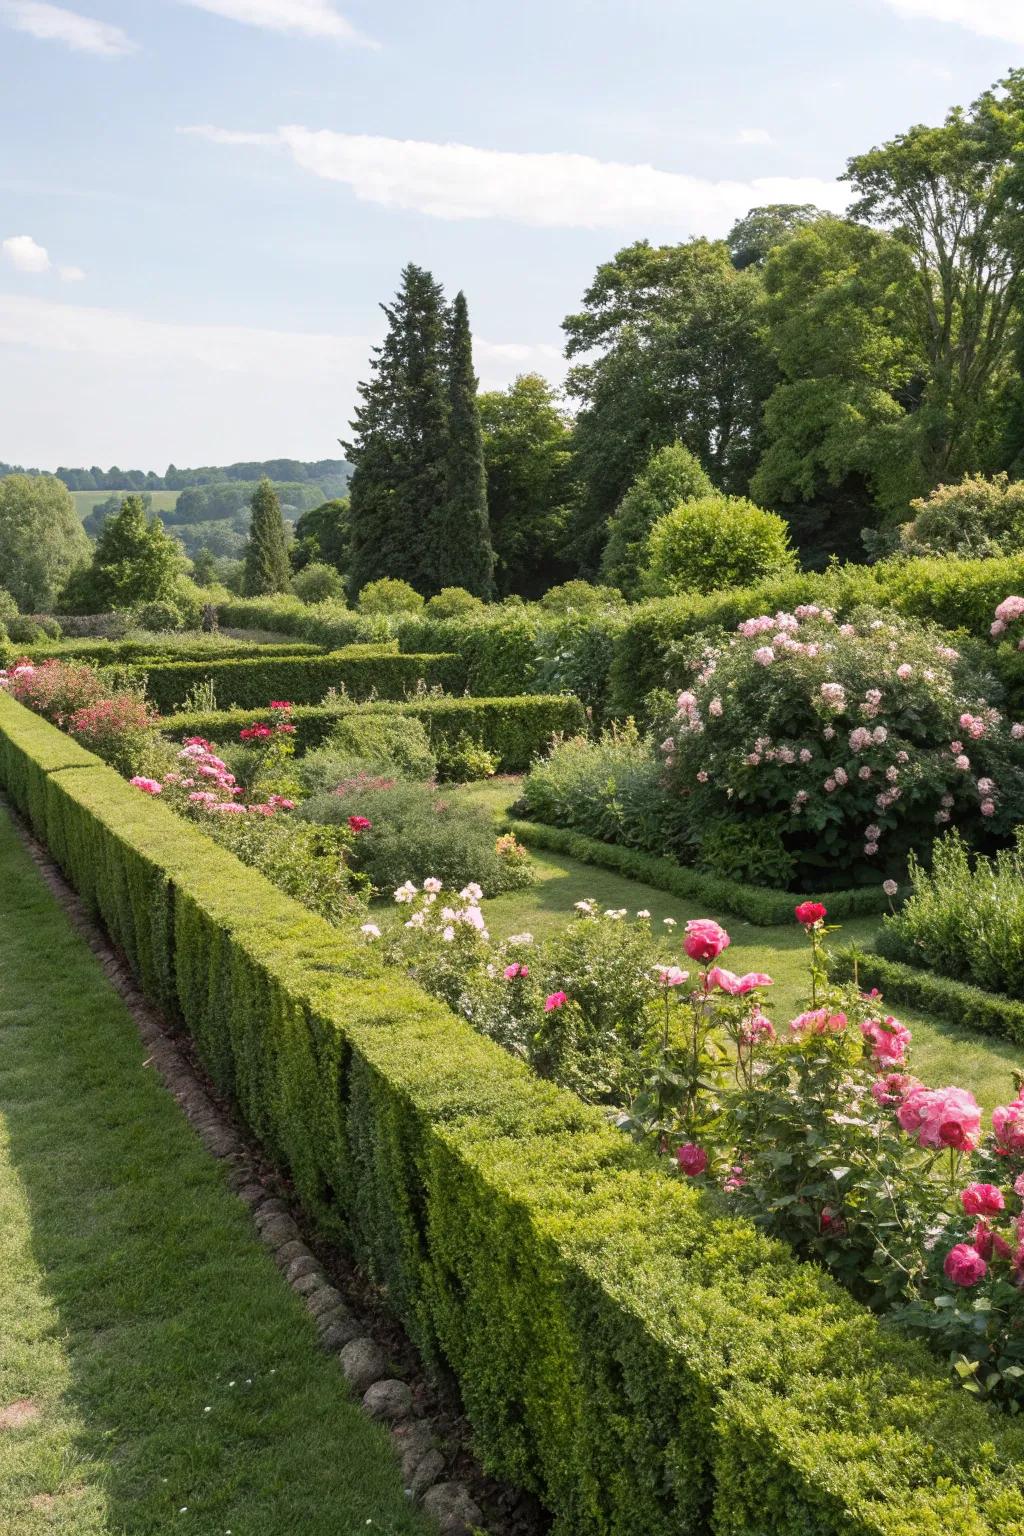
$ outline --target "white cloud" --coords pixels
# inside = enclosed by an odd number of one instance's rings
[[[722,233],[752,206],[770,202],[810,202],[842,212],[850,198],[843,184],[812,177],[774,176],[722,181],[640,165],[601,161],[586,155],[567,153],[525,153],[361,135],[285,125],[273,133],[237,132],[204,125],[182,130],[222,144],[284,147],[300,167],[319,177],[349,185],[359,200],[451,220],[498,219],[539,227],[626,228],[638,230],[647,225],[697,233]]]
[[[763,128],[745,128],[739,130],[735,137],[735,142],[740,145],[768,145],[774,142],[770,132]]]
[[[7,259],[16,270],[27,273],[41,273],[49,270],[51,264],[46,248],[40,245],[30,235],[19,235],[4,239],[1,247]]]
[[[136,45],[121,28],[39,0],[0,0],[0,13],[13,28],[43,40],[60,42],[76,50],[107,56],[120,56],[135,51]]]
[[[67,265],[59,267],[59,275],[62,281],[69,282],[76,282],[83,281],[86,277],[85,271],[80,267],[73,265]]]
[[[335,9],[330,0],[180,0],[185,4],[228,19],[267,29],[313,37],[333,38],[340,41],[375,46]]]
[[[340,456],[337,439],[345,435],[359,379],[365,377],[370,347],[378,337],[290,331],[231,325],[177,324],[122,311],[0,293],[0,344],[13,359],[0,372],[0,419],[18,462],[38,464],[112,462],[160,468],[167,462],[214,463],[279,455],[310,458]],[[566,368],[557,343],[492,342],[474,337],[474,356],[483,389],[503,388],[520,372],[539,370],[560,382]]]
[[[1024,4],[1019,0],[886,0],[887,4],[898,14],[908,19],[920,19],[956,24],[978,35],[1024,46]]]

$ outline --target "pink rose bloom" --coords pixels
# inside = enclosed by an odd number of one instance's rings
[[[954,766],[961,771],[968,771],[970,767],[970,760],[965,754],[958,754],[954,761]]]
[[[831,1013],[825,1008],[803,1012],[790,1022],[789,1028],[795,1034],[799,1035],[807,1033],[823,1035],[830,1033],[841,1033],[847,1026],[847,1017],[842,1011]]]
[[[676,966],[659,967],[655,975],[660,986],[671,987],[681,985],[688,980],[689,973]]]
[[[943,1266],[945,1275],[953,1284],[964,1287],[974,1286],[984,1278],[987,1272],[987,1264],[974,1247],[962,1242],[953,1247],[947,1255]]]
[[[677,1162],[680,1169],[687,1177],[696,1177],[703,1173],[708,1165],[708,1156],[706,1151],[695,1143],[688,1143],[678,1148],[676,1154]]]
[[[714,960],[731,942],[728,934],[716,921],[709,919],[689,920],[686,925],[683,946],[688,956],[692,959],[700,961]]]
[[[505,979],[511,980],[528,977],[530,973],[527,965],[518,963],[514,963],[507,966],[504,971]]]
[[[1024,615],[1024,597],[1012,595],[1002,601],[995,609],[995,616],[997,620],[1001,620],[1004,624],[1012,622]]]
[[[985,799],[980,804],[979,810],[983,816],[990,817],[995,814],[995,803],[990,799]]]
[[[211,811],[230,814],[246,814],[246,807],[236,802],[227,802],[212,805],[208,807]]]
[[[984,1219],[979,1219],[971,1235],[971,1244],[984,1260],[989,1261],[995,1256],[1004,1259],[1010,1259],[1014,1254],[1008,1243],[996,1232],[992,1230]]]
[[[951,1147],[970,1152],[976,1146],[980,1130],[981,1113],[972,1093],[955,1087],[936,1089],[919,1088],[911,1092],[897,1111],[897,1118],[902,1129],[914,1136],[921,1147],[935,1149]]]
[[[717,718],[722,716],[723,712],[723,707],[721,699],[717,697],[711,700],[708,707],[710,715]]]
[[[878,853],[878,844],[873,842],[864,844],[864,855],[871,857]]]
[[[558,1010],[566,1004],[568,1000],[567,995],[564,991],[556,991],[546,997],[544,1005],[545,1012],[549,1012]]]
[[[900,1104],[912,1092],[922,1086],[918,1079],[910,1075],[902,1073],[889,1073],[876,1080],[871,1087],[871,1093],[876,1102],[883,1107],[890,1107]]]
[[[967,1186],[961,1193],[961,1201],[965,1214],[975,1216],[993,1215],[1005,1209],[1005,1201],[1001,1191],[997,1186],[988,1183],[974,1182]]]
[[[715,965],[708,973],[707,978],[708,989],[717,987],[731,996],[744,995],[756,988],[773,985],[773,978],[763,973],[749,973],[739,976],[727,969]]]
[[[1018,722],[1011,724],[1010,731],[1011,739],[1018,740],[1024,738],[1024,723]]]
[[[860,1027],[864,1038],[872,1044],[871,1057],[881,1066],[899,1066],[903,1064],[907,1048],[911,1040],[911,1032],[909,1028],[890,1015],[883,1021],[875,1019],[864,1021]]]
[[[990,634],[993,638],[997,638],[1005,632],[1007,625],[1003,620],[996,619],[990,627]]]
[[[129,782],[135,787],[150,795],[159,795],[162,791],[162,786],[158,781],[142,776],[136,776],[131,778]]]
[[[913,674],[913,669],[910,664],[904,663],[897,667],[896,672],[897,677],[902,681],[908,681]]]
[[[745,1021],[741,1029],[740,1035],[742,1043],[748,1045],[754,1045],[763,1041],[770,1042],[776,1040],[777,1036],[772,1022],[764,1014],[757,1010]]]
[[[766,646],[757,648],[753,653],[753,660],[760,665],[765,666],[771,665],[776,658],[774,650],[770,647]]]
[[[992,1111],[992,1127],[998,1150],[1003,1156],[1010,1153],[1019,1154],[1024,1152],[1024,1103],[1018,1100],[1008,1105],[998,1106]]]

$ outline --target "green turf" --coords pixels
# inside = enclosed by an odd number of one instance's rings
[[[485,902],[489,928],[497,937],[528,930],[539,938],[558,932],[571,915],[575,901],[592,897],[602,909],[650,910],[657,925],[664,916],[676,919],[675,939],[666,946],[666,954],[680,960],[679,931],[688,917],[714,917],[726,927],[733,942],[724,959],[734,971],[760,970],[774,976],[771,1011],[776,1022],[784,1022],[806,1006],[807,940],[797,923],[781,927],[757,927],[721,912],[698,910],[670,895],[617,874],[563,856],[537,850],[531,853],[538,877],[533,886]],[[986,1108],[1014,1097],[1010,1073],[1024,1064],[1024,1053],[1009,1042],[971,1030],[968,1019],[960,1029],[902,1005],[895,1011],[914,1030],[913,1070],[925,1080],[936,1085],[951,1083],[970,1089]],[[459,797],[489,806],[499,817],[519,793],[519,780],[504,778],[466,786],[454,792]],[[833,938],[869,944],[879,924],[875,918],[858,918],[843,924]]]
[[[15,837],[7,818],[0,815],[0,1408],[25,1399],[38,1416],[17,1428],[0,1429],[0,1533],[4,1536],[127,1536],[170,1531],[211,1536],[338,1536],[342,1533],[425,1533],[426,1525],[408,1506],[385,1434],[353,1403],[336,1363],[318,1351],[313,1325],[254,1236],[248,1216],[145,1059],[134,1025],[91,953],[74,933]]]

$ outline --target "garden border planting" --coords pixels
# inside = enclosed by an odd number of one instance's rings
[[[10,698],[0,696],[0,780],[129,961],[147,996],[190,1029],[208,1073],[291,1180],[300,1201],[325,1231],[342,1237],[388,1295],[425,1360],[445,1361],[457,1377],[480,1452],[490,1469],[536,1491],[555,1515],[559,1536],[697,1536],[710,1528],[721,1536],[1023,1536],[1024,1428],[960,1397],[922,1347],[885,1329],[827,1277],[693,1187],[683,1186],[574,1097],[540,1080],[401,976],[384,971],[375,952],[317,918]]]
[[[743,883],[682,866],[673,861],[616,844],[605,843],[567,829],[538,822],[508,818],[509,828],[525,846],[560,852],[588,864],[612,870],[684,899],[693,899],[713,910],[723,909],[758,926],[774,926],[792,922],[795,905],[806,899],[826,901],[831,919],[880,914],[889,904],[879,885],[803,895]]]
[[[373,695],[399,700],[421,682],[455,692],[465,687],[465,667],[458,655],[440,653],[401,655],[394,644],[357,645],[313,656],[259,655],[222,660],[142,662],[133,670],[154,706],[164,715],[181,708],[192,689],[209,682],[226,704],[249,708],[265,708],[269,700],[277,698],[304,705],[318,704],[330,689],[341,690],[357,700]]]
[[[489,697],[418,698],[401,702],[381,701],[363,705],[295,707],[287,717],[294,726],[297,750],[304,752],[322,744],[343,713],[350,719],[355,712],[399,712],[422,720],[434,749],[455,748],[464,732],[497,756],[502,772],[525,771],[534,757],[546,748],[554,734],[578,732],[585,725],[585,713],[579,700],[570,695],[524,695],[505,698]],[[237,738],[239,731],[253,722],[253,710],[171,715],[162,722],[162,730],[177,741],[195,735],[223,743]]]
[[[1004,1036],[1017,1044],[1024,1045],[1024,1003],[907,963],[887,958],[874,949],[853,945],[839,947],[830,957],[829,973],[833,980],[852,980],[855,974],[862,986],[879,988],[888,1002],[900,1002],[918,1007],[950,1023]]]

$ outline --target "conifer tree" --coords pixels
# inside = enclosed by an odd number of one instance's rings
[[[446,339],[449,408],[446,494],[431,540],[436,560],[436,572],[432,590],[460,586],[479,597],[489,597],[493,589],[494,554],[491,541],[487,502],[487,479],[467,304],[463,292],[458,293],[449,312]]]
[[[250,502],[252,512],[248,542],[246,547],[243,580],[243,589],[246,595],[255,596],[287,591],[290,583],[290,571],[285,530],[279,500],[269,480],[264,476],[259,482]]]
[[[354,412],[352,441],[344,445],[354,472],[350,484],[352,555],[350,590],[354,596],[368,582],[385,577],[405,580],[424,595],[439,589],[435,535],[447,490],[449,412],[445,350],[445,311],[441,287],[428,272],[410,263],[403,269],[399,291],[392,305],[381,305],[389,325],[383,344],[373,350],[370,379],[359,386],[361,401]]]

